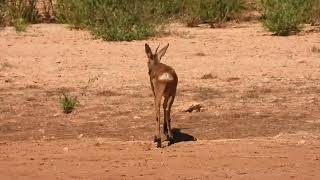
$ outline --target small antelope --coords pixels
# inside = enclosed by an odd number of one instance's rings
[[[161,147],[160,121],[160,109],[162,97],[164,97],[163,107],[164,113],[164,117],[163,132],[166,136],[169,141],[169,145],[173,143],[173,135],[171,129],[171,120],[170,116],[171,108],[175,98],[178,81],[177,75],[174,69],[167,65],[160,63],[161,59],[165,54],[170,44],[168,44],[158,52],[160,44],[156,50],[153,54],[149,45],[145,43],[145,51],[147,55],[148,59],[148,67],[151,86],[154,95],[155,101],[155,115],[157,124],[156,129],[156,134],[154,138],[154,142],[156,142],[158,148]]]

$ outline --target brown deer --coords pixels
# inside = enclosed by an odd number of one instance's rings
[[[162,57],[164,56],[169,46],[169,43],[158,52],[160,44],[156,50],[153,54],[149,45],[145,43],[145,51],[147,55],[148,59],[148,67],[151,86],[154,95],[155,105],[155,115],[157,124],[156,127],[156,134],[154,137],[154,142],[156,142],[158,148],[161,147],[160,121],[160,109],[162,98],[163,96],[164,98],[163,106],[164,116],[163,132],[169,141],[169,145],[173,143],[173,135],[171,129],[171,117],[170,119],[171,108],[175,98],[178,81],[177,75],[174,69],[169,66],[164,64],[160,62]]]

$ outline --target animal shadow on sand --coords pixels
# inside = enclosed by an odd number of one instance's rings
[[[174,144],[177,143],[189,141],[197,141],[197,139],[193,136],[186,133],[181,132],[181,129],[175,128],[173,128],[172,131],[174,139]]]

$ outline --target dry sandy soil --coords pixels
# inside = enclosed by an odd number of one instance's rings
[[[170,34],[145,41],[123,42],[105,42],[94,38],[87,32],[71,30],[64,25],[45,24],[33,25],[27,32],[18,34],[11,28],[0,30],[0,179],[208,179],[320,179],[320,96],[320,39],[319,32],[303,32],[296,36],[284,37],[276,37],[265,31],[260,24],[250,23],[243,23],[220,29],[198,28],[191,29],[176,24],[169,26]],[[149,84],[144,46],[147,41],[154,47],[169,42],[170,47],[163,61],[176,69],[179,77],[178,94],[172,111],[174,134],[177,142],[171,146],[157,149],[152,142],[155,123],[153,115],[153,100]],[[77,96],[80,103],[72,113],[64,114],[60,108],[59,99],[62,91],[69,91],[73,96]],[[179,108],[191,102],[198,102],[204,105],[203,112],[191,113],[181,112]]]

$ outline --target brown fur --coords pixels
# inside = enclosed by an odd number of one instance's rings
[[[148,57],[148,64],[150,80],[152,90],[154,94],[155,102],[155,115],[157,124],[156,129],[155,142],[157,142],[157,147],[161,147],[160,121],[160,109],[162,97],[164,97],[163,107],[164,115],[163,133],[166,135],[168,139],[170,144],[173,143],[173,136],[171,128],[171,117],[170,119],[171,108],[175,98],[178,81],[177,75],[174,69],[167,65],[159,62],[164,55],[169,45],[169,44],[163,48],[158,52],[158,47],[155,53],[152,53],[151,49],[148,44],[145,44],[145,50]],[[160,80],[159,81],[159,77],[165,73],[167,73],[172,76],[172,79]]]

